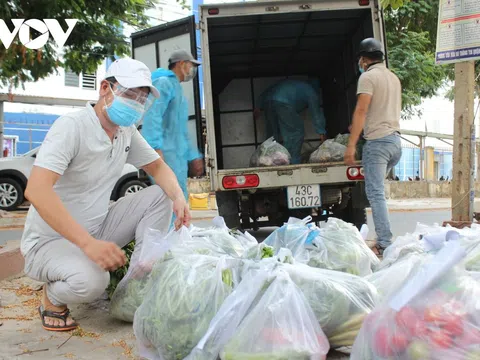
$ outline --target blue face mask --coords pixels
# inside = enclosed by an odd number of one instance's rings
[[[362,65],[361,66],[361,62],[359,60],[358,66],[360,74],[364,73],[365,71]]]
[[[142,105],[135,101],[131,99],[122,98],[117,95],[114,95],[114,99],[112,103],[108,106],[106,106],[106,110],[107,114],[112,122],[119,126],[128,127],[133,125],[139,121],[142,117],[144,113],[144,109],[142,109]]]

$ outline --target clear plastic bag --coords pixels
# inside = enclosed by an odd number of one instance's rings
[[[319,233],[319,229],[313,224],[307,224],[311,221],[312,217],[308,217],[303,220],[292,218],[280,228],[275,231],[262,243],[273,248],[276,255],[282,248],[290,249],[295,260],[306,264],[309,260],[309,254],[307,248]]]
[[[136,310],[141,304],[148,288],[148,279],[154,263],[164,257],[171,247],[180,244],[183,238],[189,234],[187,228],[183,228],[177,232],[171,232],[167,235],[155,229],[148,229],[144,237],[143,243],[140,252],[134,252],[131,259],[127,274],[120,282],[111,298],[110,307],[110,314],[114,317],[123,321],[132,322]]]
[[[252,307],[220,354],[221,360],[243,360],[247,359],[264,360],[324,360],[329,350],[329,344],[303,294],[286,273],[278,270],[273,281]]]
[[[460,259],[464,250],[447,244],[439,253],[421,267],[417,274],[406,281],[402,288],[385,302],[377,307],[366,319],[352,349],[351,360],[375,359],[404,360],[467,360],[480,359],[480,285],[460,266],[452,268]]]
[[[400,289],[404,282],[419,270],[422,265],[427,261],[429,257],[421,254],[412,253],[402,258],[388,267],[384,268],[365,277],[365,279],[374,285],[378,292],[380,300],[387,298]]]
[[[282,268],[288,273],[293,281],[302,291],[311,306],[322,329],[329,339],[331,346],[335,348],[352,345],[356,335],[359,330],[364,317],[373,309],[377,301],[377,292],[374,286],[364,279],[360,277],[336,271],[312,268],[304,264],[281,264]]]
[[[310,247],[308,265],[315,267],[346,272],[354,275],[365,276],[372,274],[372,272],[380,263],[377,257],[367,245],[358,229],[353,225],[336,218],[329,218],[325,226],[320,229],[317,234],[312,243],[313,247]]]
[[[250,166],[254,167],[275,166],[289,165],[291,160],[291,156],[287,149],[283,146],[275,141],[273,137],[271,137],[261,144],[256,150],[251,157],[250,162]]]
[[[140,355],[151,360],[173,360],[184,359],[192,350],[208,329],[210,322],[224,301],[233,290],[234,285],[238,283],[237,270],[241,264],[240,260],[223,257],[216,257],[201,255],[188,255],[157,263],[154,268],[151,275],[152,285],[135,315],[133,326]]]
[[[314,152],[311,154],[309,162],[312,163],[322,163],[343,161],[345,152],[346,150],[346,146],[338,143],[331,139],[328,139],[320,145],[320,147]]]
[[[227,298],[211,322],[208,329],[203,337],[185,360],[216,360],[223,348],[234,335],[239,325],[246,315],[254,302],[264,291],[269,278],[273,270],[278,265],[272,261],[262,261],[258,262],[249,262],[245,264],[241,282]]]

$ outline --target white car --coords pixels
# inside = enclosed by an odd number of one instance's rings
[[[40,146],[22,155],[14,157],[0,158],[0,210],[10,211],[14,210],[21,206],[25,199],[24,194],[29,176]],[[119,179],[116,184],[111,195],[111,200],[115,201],[122,197],[139,191],[148,186],[145,182],[139,180],[139,171],[132,165],[126,164]]]

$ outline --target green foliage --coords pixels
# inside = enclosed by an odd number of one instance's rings
[[[131,257],[133,253],[135,245],[135,241],[133,241],[123,248],[123,249],[127,258],[127,263],[122,267],[110,273],[110,282],[107,291],[109,298],[111,298],[117,287],[120,282],[127,273],[130,262]]]
[[[387,34],[387,43],[389,58],[389,65],[392,70],[401,79],[402,87],[403,117],[407,119],[415,115],[421,115],[418,107],[421,103],[422,99],[434,96],[439,88],[444,84],[448,71],[448,67],[435,65],[435,51],[438,10],[438,3],[424,0],[406,2],[398,9],[394,9],[391,4],[385,10],[385,18]]]
[[[63,19],[79,19],[63,49],[55,49],[52,37],[44,47],[39,50],[28,49],[20,43],[17,35],[7,51],[4,46],[0,44],[0,81],[3,85],[18,86],[28,81],[35,81],[55,73],[59,67],[67,67],[76,73],[85,72],[94,72],[105,58],[115,55],[122,56],[128,55],[130,51],[129,39],[124,36],[122,30],[122,22],[138,29],[147,28],[149,18],[145,15],[145,11],[155,6],[153,0],[124,0],[120,1],[104,0],[37,0],[33,1],[13,0],[0,1],[0,19],[31,18],[42,19],[49,18],[58,20],[64,31],[68,28]],[[13,30],[13,26],[8,20],[7,25]],[[33,34],[34,38],[39,34]]]

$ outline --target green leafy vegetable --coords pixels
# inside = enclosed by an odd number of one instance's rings
[[[160,354],[166,360],[178,360],[183,359],[188,355],[205,333],[209,326],[210,322],[226,298],[233,291],[233,276],[232,269],[238,262],[227,264],[227,259],[201,255],[187,255],[157,263],[151,274],[151,286],[136,314],[134,322],[134,328],[137,338],[145,348],[150,349],[155,354]]]

